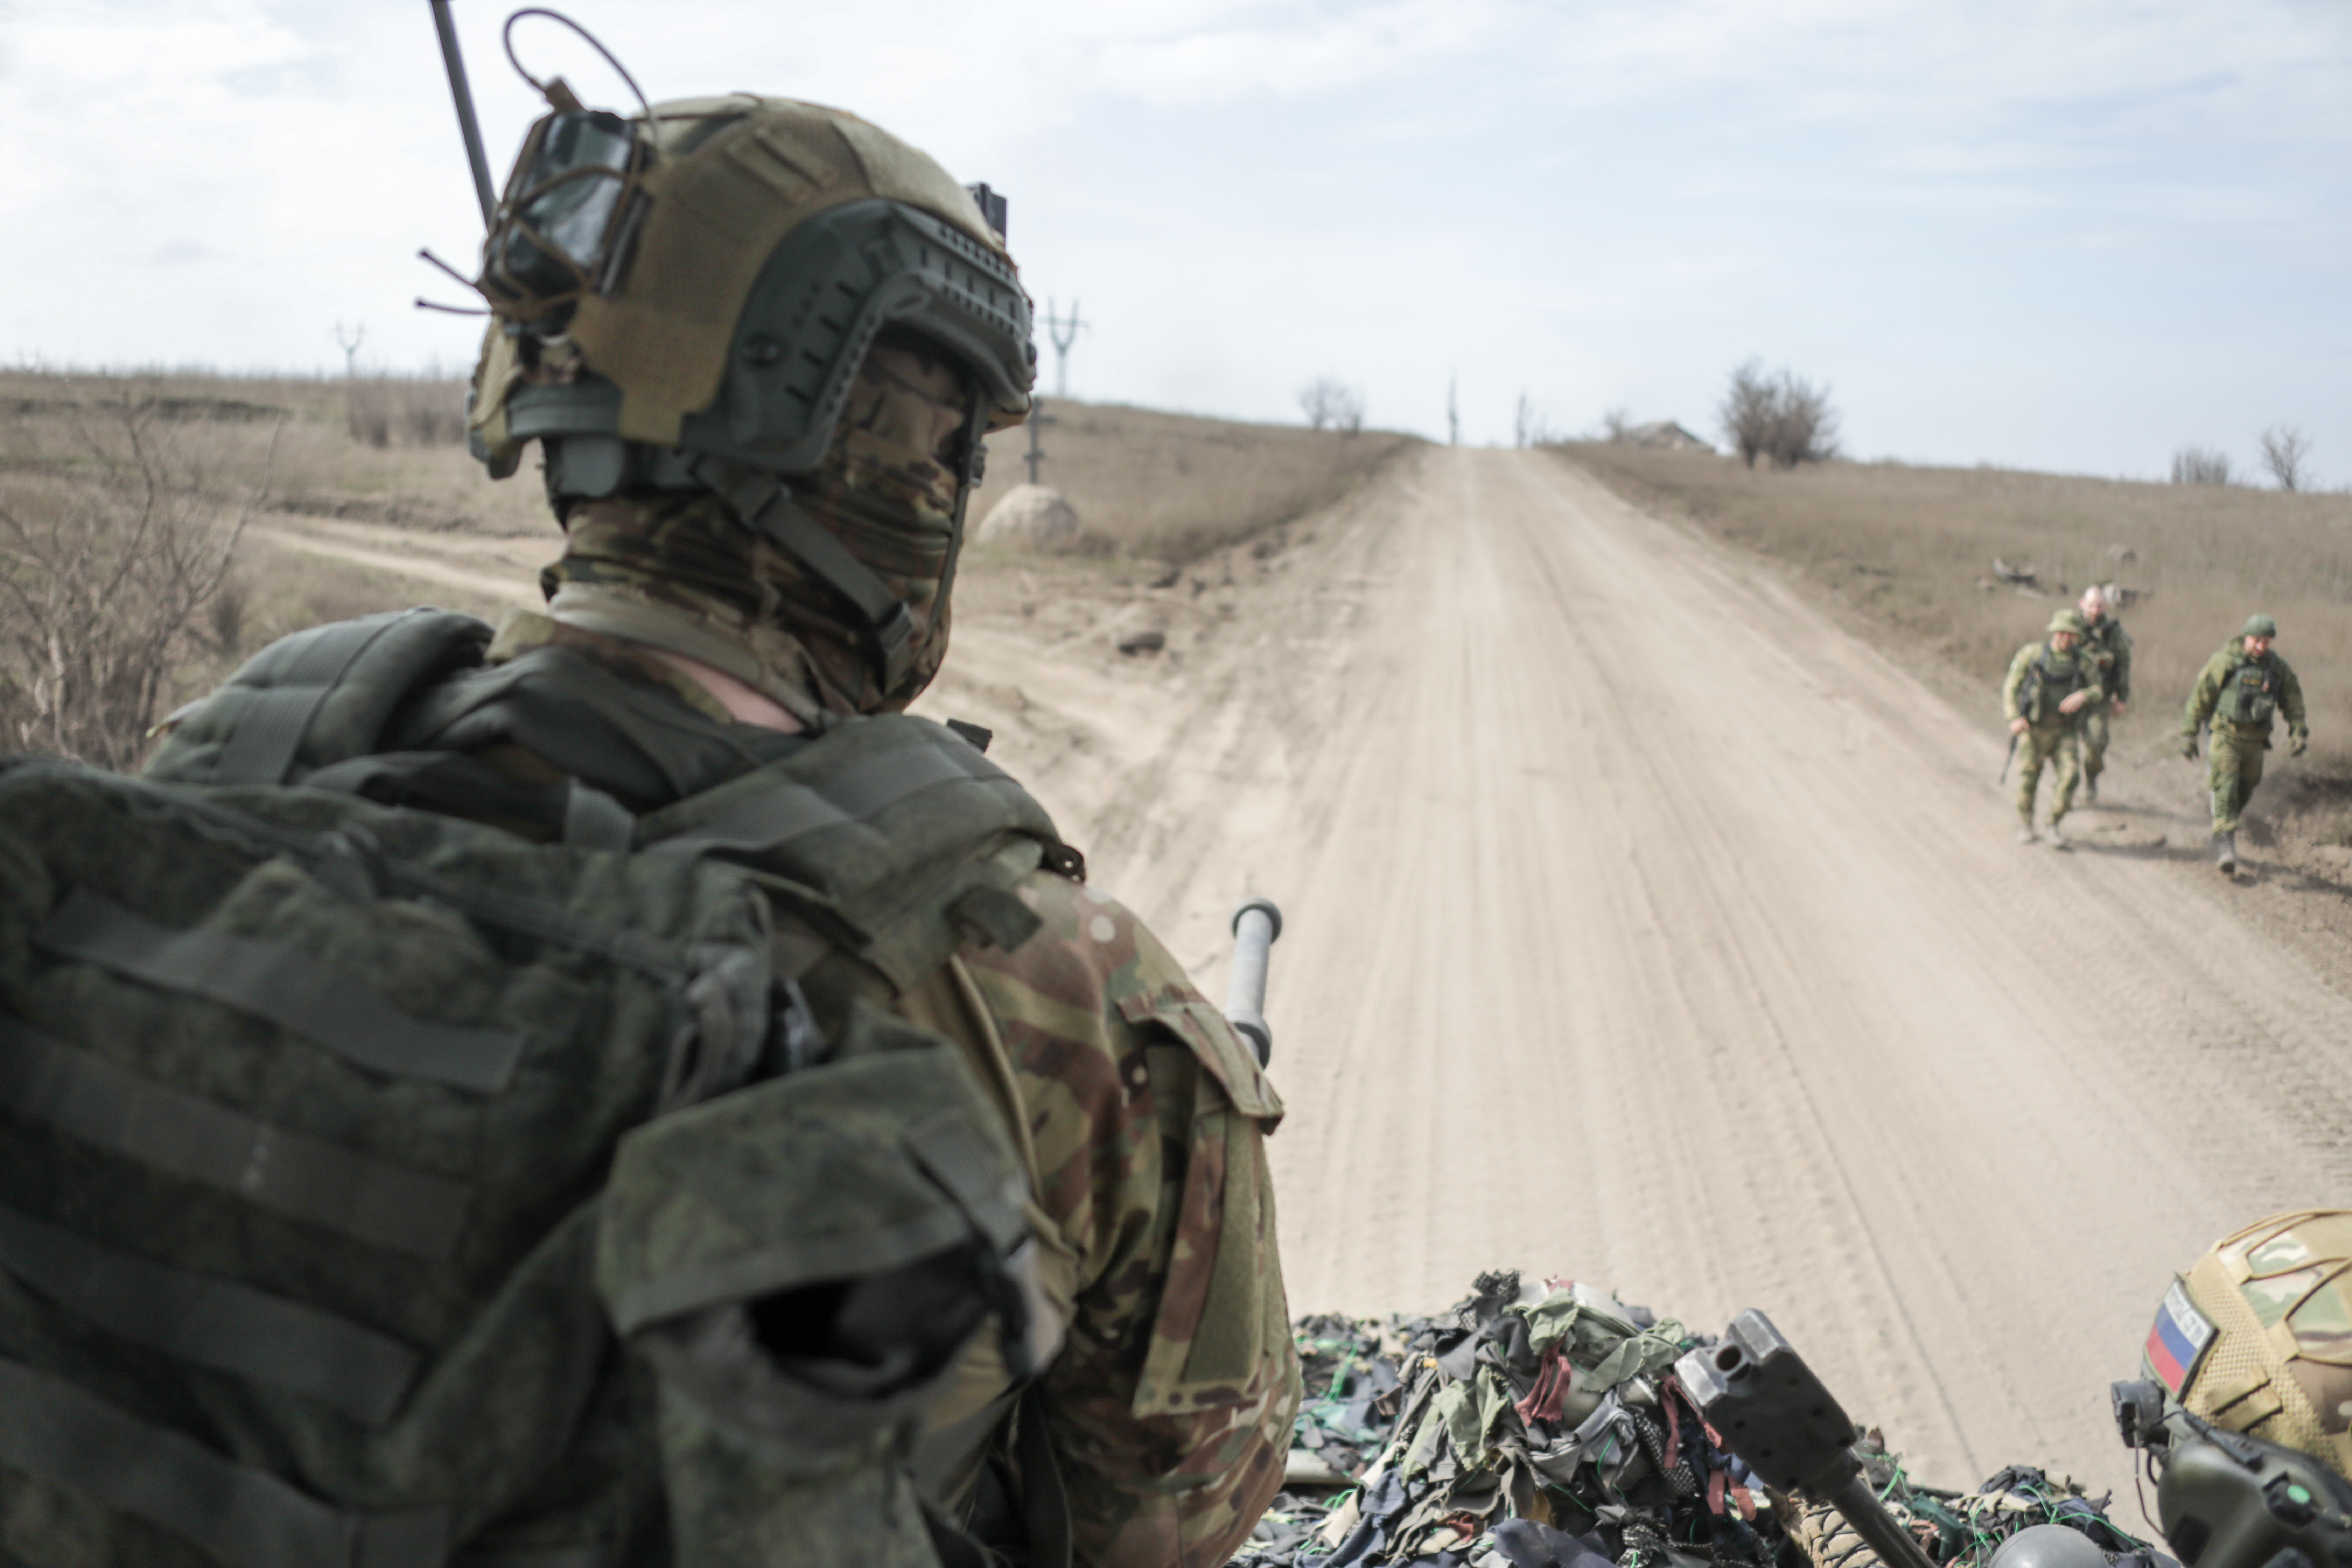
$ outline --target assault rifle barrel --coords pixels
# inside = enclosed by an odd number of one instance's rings
[[[1235,946],[1225,1006],[1225,1018],[1251,1045],[1262,1068],[1270,1062],[1272,1033],[1263,1016],[1271,947],[1281,932],[1281,914],[1276,905],[1264,897],[1253,897],[1244,901],[1235,910],[1232,925]]]

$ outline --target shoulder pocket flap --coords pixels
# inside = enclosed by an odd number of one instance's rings
[[[658,1119],[623,1139],[602,1208],[598,1282],[616,1327],[625,1335],[663,1319],[808,1284],[883,1271],[1019,1224],[1022,1179],[1013,1156],[990,1131],[992,1110],[966,1068],[947,1047],[904,1049],[810,1068]]]
[[[1190,1000],[1156,999],[1149,994],[1122,998],[1118,1005],[1122,1016],[1139,1027],[1160,1026],[1185,1042],[1226,1093],[1229,1101],[1243,1113],[1263,1122],[1269,1130],[1284,1115],[1284,1105],[1250,1047],[1216,1009],[1197,996]]]

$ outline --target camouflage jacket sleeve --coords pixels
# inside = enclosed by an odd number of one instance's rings
[[[2127,702],[2130,697],[2133,644],[2127,631],[2118,623],[2114,626],[2112,645],[2113,662],[2106,678],[2107,695],[2117,702]]]
[[[2289,734],[2307,733],[2307,712],[2299,679],[2285,660],[2273,656],[2281,679],[2280,709],[2286,721]]]
[[[2012,658],[2002,687],[2003,717],[2005,721],[2013,721],[2020,716],[2019,698],[2021,686],[2035,656],[2040,650],[2040,644],[2028,644],[2020,649]]]
[[[2210,720],[2231,670],[2233,648],[2233,644],[2221,649],[2210,658],[2195,683],[2185,711],[2181,732],[2184,737],[2194,737]]]
[[[1068,1341],[1044,1381],[1045,1410],[1071,1505],[1077,1561],[1099,1568],[1223,1563],[1245,1538],[1283,1479],[1300,1374],[1281,1279],[1264,1142],[1282,1108],[1250,1052],[1137,919],[1108,896],[1041,872],[1021,893],[1045,924],[1014,952],[966,949],[965,963],[1006,1047],[1035,1148],[1041,1203],[1076,1260]]]

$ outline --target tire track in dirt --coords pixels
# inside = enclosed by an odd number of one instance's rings
[[[1239,605],[1223,644],[1145,679],[1126,670],[1087,715],[1108,766],[1066,796],[1050,766],[1034,780],[1094,857],[1099,879],[1145,912],[1216,994],[1224,913],[1245,888],[1276,896],[1289,918],[1273,976],[1277,1077],[1292,1115],[1274,1145],[1294,1307],[1430,1308],[1454,1299],[1484,1267],[1581,1273],[1712,1329],[1741,1305],[1763,1305],[1933,1480],[1969,1485],[2008,1460],[2044,1463],[2101,1487],[2128,1480],[2105,1414],[2105,1383],[2128,1372],[2162,1284],[2215,1235],[2269,1207],[2352,1199],[2345,1123],[2352,1003],[2233,917],[2208,874],[2157,857],[2017,847],[1996,771],[1998,727],[1959,715],[1771,579],[1541,454],[1433,450]],[[988,627],[974,641],[1016,683],[1024,655]]]

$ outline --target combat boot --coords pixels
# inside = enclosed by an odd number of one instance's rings
[[[2039,837],[2031,816],[2021,815],[2019,819],[2018,842],[2024,845],[2029,845],[2038,842]]]
[[[2085,804],[2093,804],[2098,800],[2098,783],[2096,774],[2086,774],[2084,779],[2082,789],[2082,798]]]
[[[2216,868],[2224,875],[2234,875],[2238,863],[2234,831],[2216,831],[2213,836]]]
[[[2063,833],[2059,819],[2053,817],[2045,831],[2045,837],[2053,848],[2063,850],[2070,847],[2069,842]]]

